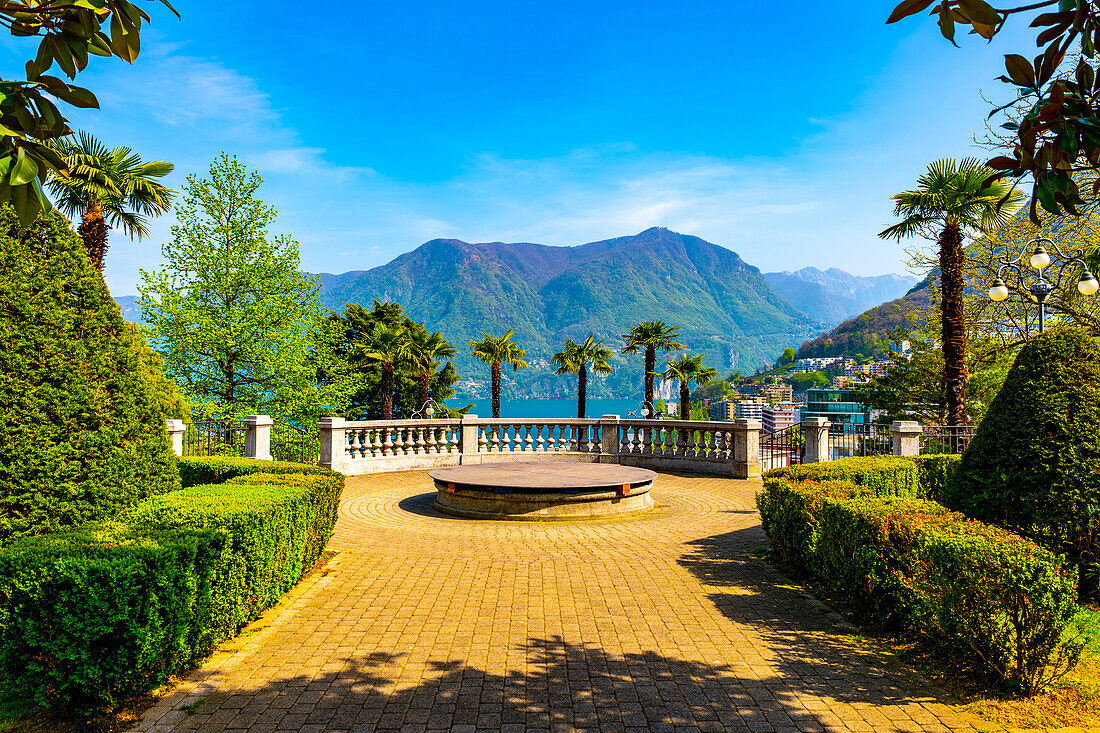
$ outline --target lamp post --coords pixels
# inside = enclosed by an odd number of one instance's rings
[[[988,291],[989,298],[996,302],[1004,301],[1010,294],[1009,288],[1003,278],[1008,270],[1014,271],[1019,284],[1015,289],[1019,290],[1024,288],[1025,272],[1022,268],[1023,259],[1030,249],[1029,265],[1037,271],[1037,280],[1026,288],[1038,305],[1039,317],[1039,333],[1045,330],[1045,303],[1052,292],[1063,290],[1069,279],[1064,276],[1068,266],[1075,264],[1081,265],[1083,271],[1077,283],[1077,290],[1087,296],[1094,294],[1100,287],[1100,282],[1087,268],[1082,247],[1064,254],[1055,241],[1042,237],[1038,237],[1026,243],[1018,256],[1010,260],[1002,258],[997,277]],[[1044,270],[1053,263],[1047,246],[1056,253],[1060,262],[1055,265],[1057,273],[1053,280],[1048,280],[1044,275]]]
[[[420,409],[412,413],[409,419],[432,419],[436,410],[436,405],[433,400],[429,399]]]
[[[643,419],[659,419],[653,404],[647,401],[642,401],[637,408],[628,411],[628,417],[632,417],[636,418],[640,416]]]

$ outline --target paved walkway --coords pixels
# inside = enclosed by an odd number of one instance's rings
[[[971,731],[970,723],[937,700],[935,690],[857,640],[840,620],[793,588],[752,554],[766,542],[753,506],[756,482],[660,474],[653,490],[657,510],[643,518],[563,524],[477,521],[446,518],[430,510],[431,483],[424,471],[349,478],[326,570],[309,578],[147,714],[138,730],[269,731],[491,730],[716,731]]]

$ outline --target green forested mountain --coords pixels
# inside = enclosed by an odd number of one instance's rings
[[[681,328],[682,340],[692,352],[705,352],[707,363],[721,370],[749,370],[772,361],[783,348],[820,332],[822,327],[774,293],[758,269],[745,263],[736,253],[698,238],[655,227],[636,235],[569,247],[555,247],[526,243],[468,243],[457,240],[434,240],[373,270],[321,276],[321,297],[330,308],[341,309],[344,303],[370,303],[373,299],[398,301],[411,317],[441,331],[461,352],[456,364],[463,378],[486,383],[488,370],[468,357],[467,341],[485,330],[496,334],[514,328],[516,341],[527,350],[531,368],[514,375],[513,395],[569,395],[576,386],[569,379],[553,375],[548,360],[567,337],[576,339],[592,332],[617,348],[620,335],[640,320],[659,319]],[[631,397],[641,393],[641,360],[619,358],[616,373],[590,385],[591,396]]]

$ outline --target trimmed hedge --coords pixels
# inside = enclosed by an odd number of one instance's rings
[[[169,675],[196,665],[222,642],[277,601],[318,559],[331,534],[343,481],[341,475],[303,465],[311,474],[250,474],[219,485],[194,486],[146,500],[130,508],[115,521],[88,525],[71,531],[20,540],[0,552],[0,673],[7,688],[39,705],[86,715],[114,707],[128,697],[157,687]]]
[[[877,496],[916,496],[920,490],[918,470],[911,459],[888,456],[868,456],[827,462],[798,465],[770,470],[765,478],[785,478],[795,481],[848,481]]]
[[[997,395],[992,402],[944,492],[944,504],[969,516],[1027,536],[1050,550],[1068,555],[1080,568],[1082,597],[1100,594],[1100,344],[1086,330],[1066,324],[1058,324],[1024,344]]]
[[[938,502],[942,501],[946,484],[957,468],[961,458],[960,454],[933,454],[912,457],[908,458],[915,463],[918,476],[919,495],[923,498]]]
[[[794,574],[809,575],[820,581],[829,596],[842,600],[867,623],[919,631],[955,655],[968,655],[974,662],[1033,693],[1045,683],[1048,668],[1075,664],[1081,646],[1063,639],[1077,612],[1076,571],[1058,556],[1021,537],[952,512],[938,504],[910,496],[877,496],[869,487],[898,486],[885,479],[857,484],[853,481],[799,481],[799,472],[784,471],[782,475],[770,475],[757,501],[763,525],[779,561]],[[925,474],[934,483],[953,463],[924,461]],[[833,469],[833,475],[862,472],[841,467]]]
[[[285,474],[332,475],[329,469],[315,465],[273,461],[265,461],[239,457],[217,456],[183,457],[178,459],[179,471],[183,487],[220,483],[239,476],[259,473],[268,474]]]
[[[0,376],[0,546],[18,537],[62,530],[90,521],[109,518],[126,506],[152,495],[179,489],[179,480],[165,427],[168,383],[137,329],[126,323],[80,239],[65,219],[55,212],[41,215],[27,227],[20,224],[12,207],[0,206]]]

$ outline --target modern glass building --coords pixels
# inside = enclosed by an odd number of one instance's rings
[[[806,404],[801,413],[801,419],[812,417],[824,417],[834,426],[839,425],[843,428],[832,427],[830,432],[854,432],[860,430],[859,426],[870,424],[870,409],[859,401],[861,395],[857,390],[841,389],[808,389]]]

